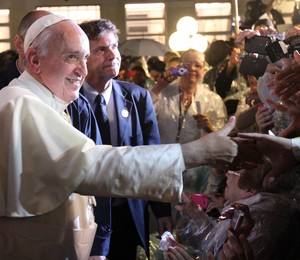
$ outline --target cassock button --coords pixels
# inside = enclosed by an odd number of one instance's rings
[[[121,111],[121,113],[122,117],[127,118],[129,116],[129,112],[128,111],[124,109],[124,110]]]

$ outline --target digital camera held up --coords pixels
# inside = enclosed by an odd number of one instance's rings
[[[171,70],[172,76],[176,77],[183,76],[188,76],[189,74],[189,72],[187,68],[183,66],[179,66],[179,67],[172,68]]]

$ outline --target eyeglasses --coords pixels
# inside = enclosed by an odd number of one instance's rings
[[[182,63],[184,67],[191,68],[193,67],[200,70],[201,69],[204,67],[204,64],[199,63],[195,62],[184,62]]]
[[[226,176],[228,173],[228,175],[232,174],[230,175],[241,176],[241,174],[237,172],[231,171],[227,171]]]

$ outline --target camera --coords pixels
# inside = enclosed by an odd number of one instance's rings
[[[258,78],[259,77],[260,77],[263,75],[268,64],[269,63],[268,60],[263,57],[259,56],[260,57],[254,57],[249,55],[245,55],[242,59],[242,61],[240,65],[239,72],[244,75],[252,75]]]
[[[300,50],[300,35],[292,38],[284,39],[284,34],[273,34],[275,35],[263,36],[255,36],[249,39],[245,39],[245,49],[246,55],[242,59],[240,67],[240,72],[243,74],[255,75],[253,76],[259,77],[263,75],[267,65],[270,60],[273,64],[283,58],[291,58],[295,50]],[[256,56],[252,54],[255,52]]]
[[[267,36],[255,36],[249,39],[246,38],[245,41],[245,51],[248,53],[256,53],[262,55],[267,55],[266,47],[272,43],[272,38]]]
[[[172,76],[177,77],[181,76],[185,76],[189,75],[188,69],[186,67],[180,66],[179,67],[171,68],[171,70]]]
[[[268,56],[272,62],[275,62],[285,57],[292,57],[294,51],[299,50],[300,50],[300,39],[299,35],[294,37],[283,40],[277,40],[273,42],[267,46],[265,47]]]
[[[259,77],[263,75],[268,64],[267,54],[266,47],[270,45],[271,44],[273,39],[272,37],[264,36],[255,36],[249,39],[245,38],[245,50],[246,54],[242,57],[239,72],[244,75],[252,75],[258,78]]]
[[[255,53],[266,56],[270,59],[271,62],[275,62],[283,58],[288,58],[292,56],[295,50],[300,50],[300,36],[296,36],[288,39],[284,39],[284,35],[280,34],[274,34],[276,35],[262,36],[255,36],[252,38],[245,40],[245,51],[248,53]]]

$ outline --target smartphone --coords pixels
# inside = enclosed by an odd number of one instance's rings
[[[192,201],[198,205],[204,210],[207,209],[208,205],[208,199],[207,197],[202,195],[203,194],[191,194],[191,196],[190,196]]]
[[[234,209],[234,212],[230,222],[231,226],[235,232],[236,231],[240,228],[240,227],[244,217],[244,213],[240,210],[238,209]]]
[[[198,115],[200,112],[201,114],[201,106],[200,101],[196,101],[196,107]]]
[[[186,67],[180,66],[179,67],[171,68],[171,70],[172,76],[177,77],[181,76],[185,76],[189,75],[188,69]]]

